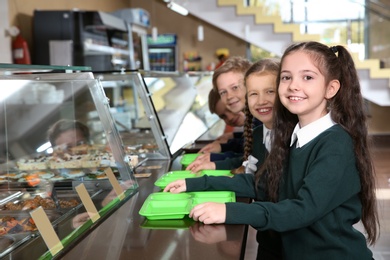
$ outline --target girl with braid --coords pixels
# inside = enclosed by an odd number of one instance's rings
[[[272,120],[273,106],[276,94],[276,80],[279,70],[279,62],[272,59],[263,59],[253,64],[245,73],[244,82],[246,89],[245,123],[244,130],[244,155],[217,161],[206,161],[198,160],[189,165],[186,169],[196,172],[207,169],[216,169],[221,170],[223,169],[232,170],[232,173],[254,173],[264,160],[270,149],[270,131],[272,128]],[[263,123],[262,125],[254,126],[254,120],[256,119]]]
[[[168,184],[164,191],[175,193],[186,191],[215,190],[231,190],[236,192],[236,196],[256,198],[253,203],[205,203],[195,206],[191,211],[189,217],[207,224],[221,223],[232,224],[248,224],[259,230],[274,230],[279,232],[282,241],[283,255],[284,259],[372,259],[372,253],[368,246],[374,244],[379,234],[379,223],[376,203],[374,170],[369,148],[367,122],[357,73],[352,57],[346,48],[340,45],[329,47],[319,42],[304,42],[291,45],[286,49],[281,60],[281,67],[278,77],[278,94],[274,107],[272,148],[267,158],[256,175],[246,174],[236,174],[233,178],[206,176],[176,181]],[[357,231],[353,226],[361,220],[366,234]]]

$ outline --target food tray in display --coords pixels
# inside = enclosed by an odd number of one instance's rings
[[[171,171],[166,173],[159,178],[154,184],[162,189],[163,189],[170,183],[179,179],[192,178],[200,177],[205,175],[212,176],[224,176],[233,177],[233,173],[232,175],[229,170],[203,170],[197,173],[192,173],[191,171],[183,170],[181,171]]]
[[[4,199],[0,201],[0,212],[4,214],[4,212],[10,213],[14,214],[20,212],[27,212],[36,208],[41,207],[47,212],[55,212],[54,215],[58,212],[64,212],[69,210],[81,204],[81,202],[77,194],[73,192],[67,191],[57,191],[58,209],[53,199],[54,198],[49,197],[46,192],[21,192],[19,191],[9,196],[10,199]]]
[[[200,155],[202,154],[196,153],[188,153],[183,155],[180,161],[180,164],[185,168],[190,164]]]
[[[0,212],[0,257],[1,257],[28,240],[35,237],[38,232],[39,232],[33,220],[27,211],[9,211],[5,212]],[[55,212],[46,212],[50,222],[54,223],[61,215]]]
[[[37,228],[28,211],[2,211],[0,214],[0,236],[9,235],[20,234],[28,234],[36,232]],[[61,213],[51,211],[46,213],[50,221],[53,222],[61,216]]]
[[[40,170],[20,171],[16,170],[11,173],[0,173],[0,185],[2,184],[19,183],[22,187],[24,182],[27,185],[33,184],[33,185],[37,184],[40,180],[44,181],[48,181],[57,183],[63,181],[63,182],[75,180],[103,180],[108,179],[104,171],[107,167],[97,167],[93,168],[81,168],[67,169],[69,168],[50,170]],[[117,168],[110,167],[118,178],[120,175]]]
[[[91,145],[83,144],[78,146],[70,148],[65,148],[61,146],[53,147],[54,151],[52,155],[42,154],[35,154],[32,156],[28,156],[20,158],[16,161],[17,168],[22,171],[41,170],[71,169],[78,168],[108,167],[116,165],[112,153],[108,151],[106,145],[98,144]]]
[[[140,215],[145,216],[149,220],[155,220],[182,219],[189,214],[192,208],[197,205],[201,203],[208,202],[220,202],[218,203],[234,202],[236,201],[234,192],[226,191],[208,191],[206,192],[192,192],[175,194],[171,193],[163,192],[158,192],[150,194],[145,201],[139,212]]]

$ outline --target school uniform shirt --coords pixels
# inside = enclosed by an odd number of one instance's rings
[[[199,178],[186,179],[187,191],[208,190],[231,190],[236,192],[236,196],[255,198],[255,202],[249,204],[243,203],[226,203],[226,224],[248,224],[261,231],[270,229],[280,232],[283,246],[283,254],[285,259],[297,259],[301,260],[310,259],[322,260],[335,259],[372,259],[372,252],[367,248],[365,236],[353,227],[361,218],[362,205],[359,196],[361,185],[355,157],[353,141],[349,134],[339,125],[332,122],[329,114],[318,122],[313,122],[322,128],[311,135],[311,139],[301,135],[307,129],[311,129],[305,127],[297,131],[290,149],[289,162],[280,185],[278,203],[266,202],[265,193],[262,185],[256,190],[254,176],[250,174],[238,174],[231,178],[227,177],[204,176]]]
[[[263,126],[263,143],[268,152],[270,152],[271,148],[271,130],[269,129],[264,125]]]
[[[253,134],[252,151],[251,155],[257,159],[256,167],[259,168],[259,166],[263,163],[265,159],[268,154],[268,152],[264,143],[266,140],[265,141],[265,136],[263,133],[271,131],[264,126],[265,125],[261,125],[256,127],[253,129]],[[237,168],[241,166],[243,162],[243,155],[235,157],[227,158],[223,160],[214,161],[215,165],[216,165],[216,169],[221,170],[229,170]]]
[[[233,127],[233,135],[236,133],[242,133],[244,130],[244,126],[238,126],[240,127],[236,126],[238,127]]]

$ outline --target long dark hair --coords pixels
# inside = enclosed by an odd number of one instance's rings
[[[361,186],[360,198],[362,203],[362,222],[368,235],[367,239],[370,244],[374,244],[379,234],[379,223],[376,203],[375,188],[375,173],[370,153],[368,132],[364,107],[363,98],[361,94],[360,85],[353,59],[347,49],[340,45],[335,46],[330,48],[323,44],[316,42],[305,42],[294,44],[287,48],[282,57],[281,64],[286,56],[297,51],[302,51],[309,55],[312,60],[325,78],[326,84],[335,79],[339,80],[340,84],[340,88],[337,94],[332,98],[328,100],[328,108],[331,112],[332,119],[341,126],[349,133],[353,140],[357,167],[359,171]],[[298,122],[298,117],[294,114],[290,113],[281,103],[279,96],[277,95],[274,106],[273,129],[275,129],[272,142],[272,149],[267,159],[256,178],[256,182],[259,182],[260,175],[267,173],[267,178],[268,194],[271,200],[275,202],[278,200],[278,190],[282,177],[283,170],[288,162],[289,154],[289,146],[292,132],[295,126]],[[279,86],[280,78],[280,72],[277,81],[277,86]]]

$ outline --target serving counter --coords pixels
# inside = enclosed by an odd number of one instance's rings
[[[171,168],[163,162],[148,161],[138,172],[149,172],[153,174],[148,178],[142,178],[138,180],[140,187],[139,192],[92,232],[66,254],[60,257],[63,259],[168,259],[216,259],[244,259],[247,227],[243,225],[205,225],[188,218],[176,220],[148,220],[138,213],[148,195],[159,190],[153,183],[169,168],[176,169],[174,164]],[[147,169],[160,164],[161,169]]]
[[[189,74],[136,71],[100,72],[87,72],[89,68],[32,66],[20,67],[3,64],[0,75],[2,86],[13,86],[13,90],[7,94],[1,102],[0,125],[2,149],[0,180],[0,191],[6,199],[0,198],[0,215],[6,212],[7,217],[2,219],[4,227],[18,221],[18,230],[13,227],[1,236],[0,259],[126,259],[131,258],[154,259],[242,259],[244,254],[247,227],[243,225],[204,225],[189,218],[149,220],[138,213],[149,194],[160,191],[154,182],[168,171],[181,170],[180,159],[186,146],[200,138],[213,139],[223,131],[224,126],[219,119],[208,111],[207,97],[211,86],[211,74]],[[59,145],[47,142],[47,129],[56,122],[64,119],[85,123],[89,130],[88,143]],[[49,219],[49,225],[59,242],[53,246],[39,223],[35,223],[38,227],[28,230],[34,222],[42,220],[33,217],[40,208]],[[19,210],[4,211],[4,205],[16,206],[25,199],[36,199],[35,194],[41,195],[45,202],[27,209],[24,203]],[[86,194],[79,192],[84,186]],[[71,205],[62,208],[58,205]],[[10,216],[17,219],[10,221]],[[74,198],[75,204],[69,202]]]

